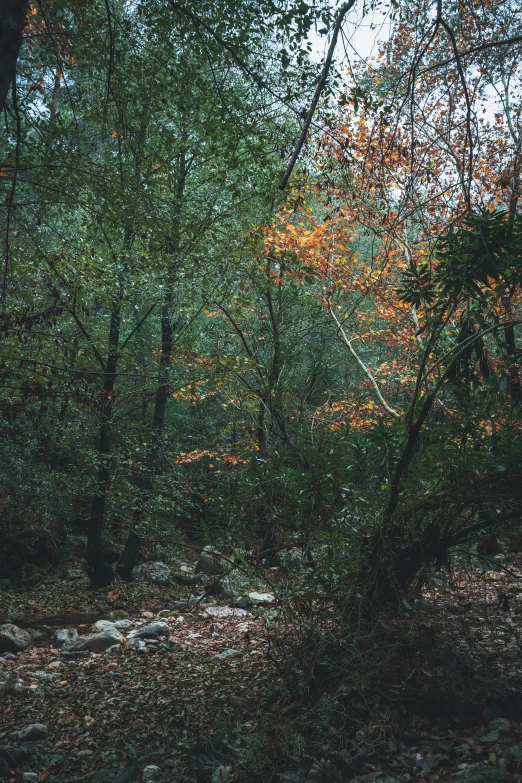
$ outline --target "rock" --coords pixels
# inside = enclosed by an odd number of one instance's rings
[[[192,585],[196,584],[199,580],[198,574],[196,574],[193,570],[186,567],[181,567],[180,569],[172,573],[172,580],[178,584],[185,585]]]
[[[174,610],[168,609],[162,609],[164,610],[160,610],[157,614],[157,617],[162,618],[167,618],[173,615]]]
[[[110,611],[107,615],[106,619],[114,622],[130,618],[129,614],[126,610],[116,609]]]
[[[148,765],[143,769],[142,776],[143,781],[151,781],[157,779],[161,773],[160,767],[153,765]]]
[[[130,632],[127,638],[151,638],[168,634],[169,630],[167,623],[163,622],[153,622],[139,628]]]
[[[16,660],[16,656],[14,653],[8,652],[0,656],[3,660],[9,661],[12,660]]]
[[[31,628],[27,629],[27,631],[30,635],[32,641],[37,641],[45,637],[43,632],[36,629],[30,629]]]
[[[10,691],[12,690],[13,686],[13,679],[9,673],[5,671],[0,670],[0,698],[1,698]]]
[[[29,783],[38,783],[39,777],[38,773],[32,772],[26,772],[22,773],[22,781]]]
[[[230,617],[241,618],[246,616],[247,612],[243,609],[225,606],[209,606],[204,610],[203,615],[213,619],[220,619]]]
[[[120,630],[125,629],[126,629],[132,626],[132,621],[128,619],[122,619],[114,622],[114,624],[115,628]]]
[[[103,652],[113,645],[124,641],[125,637],[115,628],[111,630],[106,630],[99,633],[94,633],[82,638],[80,638],[64,647],[62,652],[73,652],[73,653],[90,651],[91,652]]]
[[[3,760],[11,769],[23,764],[29,763],[37,755],[37,751],[35,745],[27,744],[29,745],[16,747],[12,746],[4,746],[0,747],[0,764]]]
[[[240,651],[236,650],[232,648],[229,648],[214,656],[213,657],[219,660],[223,661],[235,656],[240,655]]]
[[[157,562],[143,564],[134,569],[133,575],[141,577],[151,583],[161,585],[168,585],[171,581],[171,568],[165,563],[159,561]]]
[[[266,593],[250,592],[248,594],[248,598],[251,602],[253,604],[257,606],[272,606],[275,602],[275,596],[270,593]]]
[[[492,582],[501,580],[501,576],[498,572],[494,571],[487,571],[484,575],[484,579],[489,582]]]
[[[60,653],[60,657],[62,660],[75,660],[90,657],[93,653],[88,650],[80,650],[76,651],[63,648]]]
[[[136,637],[131,637],[126,639],[126,648],[138,651],[143,651],[147,648],[144,640]]]
[[[505,760],[507,769],[512,772],[518,772],[522,770],[522,744],[515,744],[505,750],[503,755]]]
[[[230,570],[230,565],[225,561],[217,550],[210,546],[206,546],[203,550],[200,555],[195,568],[195,573],[202,573],[208,575],[223,575]]]
[[[8,623],[0,626],[0,652],[18,652],[29,646],[31,639],[30,634],[26,631],[11,623]]]
[[[50,681],[55,679],[56,675],[51,672],[47,672],[39,670],[33,672],[31,676],[34,677],[39,680],[44,681]]]
[[[20,731],[14,734],[12,738],[22,742],[36,742],[45,739],[48,733],[46,724],[34,723],[36,724],[30,724],[26,726]]]
[[[65,573],[65,579],[71,581],[81,579],[87,576],[84,571],[78,568],[69,568]]]
[[[61,629],[57,630],[53,636],[52,645],[57,648],[60,649],[65,645],[72,643],[78,638],[78,631],[72,627],[68,629]]]
[[[98,620],[93,626],[93,631],[96,632],[111,631],[115,629],[115,624],[113,621],[105,620]]]
[[[169,633],[168,625],[163,622],[154,622],[132,631],[128,634],[126,642],[126,648],[140,651],[145,649],[146,645],[146,640],[149,643],[156,641],[158,636],[165,635]]]
[[[491,720],[488,724],[488,731],[497,731],[501,734],[509,733],[511,729],[511,722],[504,718],[496,718],[498,719]]]

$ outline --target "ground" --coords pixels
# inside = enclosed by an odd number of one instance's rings
[[[249,610],[247,617],[207,618],[199,605],[186,602],[187,588],[150,586],[140,583],[119,586],[109,591],[89,591],[86,585],[48,577],[38,589],[3,592],[0,610],[3,620],[31,622],[38,630],[49,616],[63,628],[73,624],[65,620],[89,609],[93,614],[88,623],[76,624],[80,634],[90,633],[92,622],[117,608],[126,610],[135,628],[154,620],[160,611],[169,635],[154,651],[138,652],[124,646],[85,658],[63,661],[46,634],[12,660],[0,660],[0,669],[10,672],[18,686],[4,697],[0,722],[0,748],[18,744],[10,736],[31,723],[46,724],[47,736],[30,748],[26,758],[5,774],[7,780],[20,781],[22,772],[35,771],[39,779],[64,783],[115,778],[119,770],[129,770],[118,782],[141,778],[143,768],[153,764],[160,769],[148,771],[160,783],[275,781],[422,780],[431,783],[451,774],[457,782],[476,770],[487,769],[500,775],[506,767],[522,782],[522,697],[520,701],[522,624],[519,616],[520,566],[516,559],[470,573],[432,579],[419,608],[405,615],[412,634],[420,629],[428,641],[435,632],[443,641],[436,651],[414,653],[399,677],[390,667],[389,692],[376,702],[368,689],[367,709],[359,708],[360,693],[351,699],[355,707],[347,725],[332,721],[325,733],[317,716],[328,714],[327,693],[312,701],[309,694],[292,692],[287,680],[288,667],[277,644],[277,635],[285,632],[264,609]],[[484,680],[485,704],[477,711],[474,693],[487,676],[504,688],[496,700]],[[460,712],[452,707],[445,712],[444,676],[451,690],[460,691],[454,672],[461,678]],[[237,653],[223,661],[215,656],[230,648]],[[442,696],[436,704],[431,702],[434,693]],[[460,668],[464,659],[470,674]]]

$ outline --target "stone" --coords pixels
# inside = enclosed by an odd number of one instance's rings
[[[66,660],[76,660],[89,657],[94,654],[88,650],[70,650],[63,648],[60,653],[60,657],[62,661]]]
[[[195,573],[202,573],[208,575],[215,575],[217,576],[226,574],[230,569],[229,564],[225,561],[217,550],[210,546],[206,546],[203,550],[200,555],[195,568]]]
[[[163,562],[160,561],[156,562],[143,564],[137,567],[133,571],[133,576],[141,577],[146,581],[153,584],[164,585],[170,584],[171,580],[171,570],[170,566]]]
[[[161,773],[161,769],[156,765],[148,765],[143,769],[142,776],[143,781],[150,781],[155,780],[159,777]]]
[[[8,692],[12,690],[14,684],[13,679],[9,673],[0,669],[0,698],[7,694]]]
[[[122,620],[129,619],[130,615],[127,611],[120,609],[111,610],[107,615],[106,619],[114,622]]]
[[[115,628],[111,630],[106,630],[99,633],[94,633],[82,638],[80,638],[64,647],[62,651],[75,653],[82,652],[95,652],[93,653],[103,652],[113,645],[124,641],[125,637]]]
[[[275,596],[270,593],[266,593],[250,592],[248,594],[248,598],[253,605],[264,607],[272,606],[275,602]]]
[[[78,631],[73,628],[65,628],[57,630],[53,636],[52,646],[61,649],[65,645],[72,643],[78,638]]]
[[[522,770],[522,744],[515,744],[505,750],[503,755],[505,760],[507,769],[512,772],[518,772]]]
[[[204,610],[203,615],[206,617],[213,619],[221,619],[230,617],[239,618],[245,617],[248,613],[244,609],[225,606],[209,606]]]
[[[168,634],[169,630],[167,623],[163,622],[153,622],[134,630],[130,632],[127,638],[151,638]]]
[[[157,614],[157,617],[162,618],[167,618],[171,616],[172,616],[174,610],[166,609],[162,609],[164,610],[160,610]]]
[[[11,623],[8,623],[0,626],[0,652],[18,652],[28,647],[31,641],[30,634],[26,631]]]
[[[43,632],[36,629],[27,629],[27,631],[30,635],[32,641],[36,641],[40,640],[45,637]]]
[[[114,624],[115,628],[120,630],[130,628],[132,625],[132,621],[128,619],[122,619],[114,622]]]
[[[511,722],[504,718],[496,718],[498,719],[491,720],[488,724],[488,731],[497,731],[501,734],[509,733],[511,729]]]
[[[214,656],[213,657],[219,660],[223,661],[235,656],[240,655],[240,651],[236,650],[232,648],[229,648]]]
[[[77,580],[86,577],[86,575],[81,569],[77,568],[69,568],[65,573],[65,579],[69,581]]]
[[[183,567],[178,570],[173,572],[172,573],[172,580],[178,584],[182,585],[186,585],[190,586],[196,584],[199,580],[199,576],[192,570],[187,567]]]
[[[13,735],[13,738],[21,742],[36,742],[45,739],[48,733],[46,724],[36,723],[34,724],[30,724],[26,726],[21,730]]]
[[[11,769],[23,764],[29,763],[33,759],[37,752],[35,746],[29,743],[25,746],[4,746],[0,747],[0,760],[5,762]]]
[[[501,576],[498,572],[494,571],[487,571],[484,575],[484,579],[489,582],[492,582],[501,580]]]
[[[7,661],[16,660],[16,656],[14,653],[8,652],[0,656],[2,659]]]
[[[55,679],[56,678],[56,674],[39,670],[38,670],[34,672],[33,672],[31,676],[34,677],[39,680],[44,681],[50,681]]]
[[[115,624],[113,621],[105,620],[98,620],[93,626],[93,632],[111,631],[115,629]]]
[[[22,781],[29,783],[38,783],[39,777],[38,773],[32,772],[26,772],[22,773]]]
[[[147,648],[144,640],[136,637],[131,637],[126,639],[126,648],[138,651],[143,651]]]

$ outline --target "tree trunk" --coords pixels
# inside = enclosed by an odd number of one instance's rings
[[[104,562],[102,555],[102,540],[105,508],[107,491],[110,480],[111,431],[114,396],[114,388],[119,354],[118,350],[119,346],[121,315],[121,298],[113,302],[110,323],[108,352],[101,393],[100,424],[98,447],[99,464],[96,493],[92,501],[88,531],[87,554],[87,565],[92,587],[106,586],[112,583],[114,576],[112,568]]]
[[[23,31],[29,4],[28,0],[0,0],[0,113],[4,110],[9,89],[16,76],[16,65],[23,38]]]

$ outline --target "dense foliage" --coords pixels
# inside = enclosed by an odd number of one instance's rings
[[[17,70],[2,60],[0,74],[6,82],[2,163],[3,244],[1,338],[0,534],[6,562],[42,555],[58,558],[68,534],[88,535],[87,566],[93,585],[110,584],[117,576],[102,554],[109,545],[121,552],[117,573],[128,580],[141,548],[210,541],[271,560],[294,545],[307,554],[313,583],[386,601],[424,578],[425,569],[448,558],[453,548],[517,535],[520,510],[520,239],[520,15],[514,2],[389,5],[390,34],[372,61],[342,57],[349,29],[365,17],[358,4],[215,0],[203,3],[54,2],[7,4],[26,15],[23,42],[11,39]],[[311,30],[329,35],[343,23],[336,63],[321,69],[309,55]],[[295,149],[299,157],[286,189],[279,184]],[[296,147],[305,117],[311,122],[303,149]],[[321,72],[320,101],[313,117],[309,111]]]

